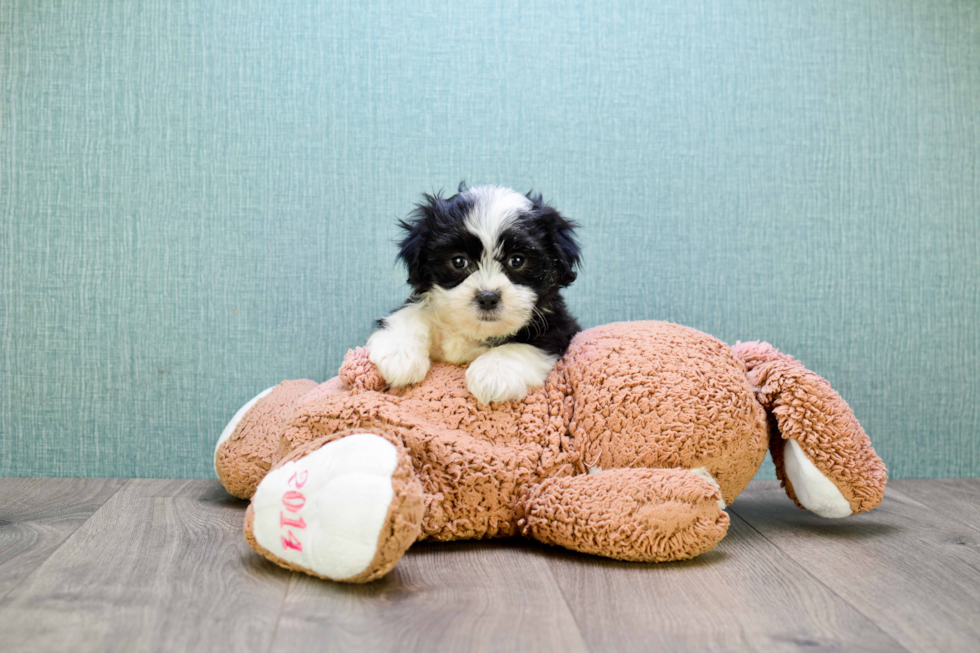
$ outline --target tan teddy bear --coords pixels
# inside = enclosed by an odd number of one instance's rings
[[[578,333],[543,387],[531,391],[523,400],[482,406],[466,390],[465,368],[437,362],[419,385],[389,390],[362,348],[348,352],[338,376],[322,384],[306,380],[285,382],[251,400],[228,424],[215,449],[217,477],[231,494],[252,500],[245,517],[244,533],[255,551],[285,567],[336,581],[367,582],[387,574],[414,541],[524,536],[576,550],[631,561],[655,562],[690,558],[713,548],[725,534],[730,520],[724,509],[746,487],[770,449],[786,492],[798,505],[825,517],[842,517],[874,508],[882,498],[887,472],[850,409],[825,380],[765,343],[739,343],[733,348],[696,330],[659,321],[614,323]]]

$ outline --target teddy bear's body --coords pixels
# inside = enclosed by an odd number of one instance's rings
[[[807,455],[791,466],[794,475],[830,445],[838,456],[862,459],[842,468],[832,490],[815,478],[811,494],[837,512],[856,512],[876,505],[884,485],[884,470],[846,405],[823,380],[765,345],[729,346],[696,330],[661,322],[631,322],[596,327],[578,334],[545,383],[521,400],[481,407],[466,389],[465,368],[436,363],[422,384],[389,391],[363,348],[348,353],[338,377],[319,385],[311,381],[285,382],[244,409],[229,426],[216,449],[216,470],[230,493],[253,500],[245,525],[252,546],[280,564],[337,580],[365,581],[384,575],[415,539],[449,540],[524,535],[574,549],[629,560],[659,561],[691,557],[713,547],[727,531],[728,515],[721,509],[742,491],[762,463],[770,441],[769,413],[775,426],[780,414],[793,420],[813,421],[811,396],[832,401],[816,407],[829,427],[818,431],[821,438],[835,429],[832,442],[820,442],[809,428],[795,439]],[[330,545],[338,531],[356,533]],[[296,479],[319,478],[304,488]],[[781,459],[776,468],[786,478]],[[340,440],[357,435],[339,448]]]

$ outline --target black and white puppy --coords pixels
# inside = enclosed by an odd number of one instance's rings
[[[413,293],[402,307],[378,323],[378,329],[367,342],[370,358],[390,385],[397,387],[422,382],[433,360],[469,365],[466,374],[467,388],[482,404],[523,398],[530,388],[540,387],[580,326],[567,310],[559,291],[574,281],[581,254],[574,233],[575,225],[542,201],[541,195],[524,195],[503,187],[488,185],[466,188],[462,183],[457,194],[445,199],[438,195],[426,195],[408,220],[399,223],[406,233],[400,244],[399,258],[406,264]]]

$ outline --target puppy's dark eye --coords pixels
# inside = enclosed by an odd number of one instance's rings
[[[526,262],[524,257],[519,255],[514,255],[509,259],[508,264],[510,268],[515,269],[519,269],[523,267]]]
[[[467,268],[470,262],[464,257],[460,256],[456,256],[451,259],[451,263],[454,268],[458,270],[463,270]]]

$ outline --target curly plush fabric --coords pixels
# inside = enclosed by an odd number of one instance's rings
[[[412,543],[418,539],[423,512],[422,489],[414,475],[410,458],[404,447],[398,439],[382,431],[358,431],[359,433],[370,432],[384,438],[396,446],[398,462],[392,477],[393,500],[389,507],[379,536],[377,549],[374,557],[362,573],[343,579],[330,579],[283,559],[259,544],[254,535],[254,513],[252,504],[247,509],[243,528],[246,539],[252,548],[280,566],[295,571],[302,571],[330,580],[339,580],[350,583],[366,583],[377,579],[388,573],[395,565]],[[289,462],[298,460],[327,444],[351,434],[350,430],[313,441],[296,449],[276,463],[269,471],[279,468]]]
[[[774,426],[770,448],[778,477],[788,496],[802,509],[791,483],[786,475],[782,455],[784,440],[792,438],[797,441],[809,460],[838,487],[854,513],[867,511],[879,504],[883,496],[887,473],[884,465],[871,446],[870,440],[848,405],[825,379],[808,370],[792,357],[780,352],[767,343],[757,342],[738,343],[732,349],[745,363],[750,382],[758,388],[758,400],[771,413]]]
[[[588,466],[605,469],[624,467],[675,468],[706,467],[723,489],[725,502],[730,504],[749,482],[763,460],[768,440],[765,411],[757,402],[743,366],[725,343],[692,329],[664,322],[615,323],[587,330],[576,336],[562,363],[572,393],[569,432]]]
[[[726,534],[730,518],[717,504],[722,495],[709,481],[685,469],[613,469],[602,473],[550,479],[529,489],[520,508],[524,516],[520,521],[522,534],[543,542],[583,552],[636,562],[659,562],[691,558],[713,548]]]
[[[354,431],[378,434],[396,445],[401,457],[398,492],[415,496],[421,513],[399,508],[388,514],[393,523],[379,536],[378,557],[358,581],[377,577],[397,561],[408,533],[420,539],[449,540],[523,535],[568,548],[625,560],[660,561],[689,558],[712,548],[725,534],[729,519],[718,503],[730,504],[755,474],[769,445],[789,496],[796,497],[782,470],[781,438],[794,438],[815,468],[840,489],[856,513],[880,502],[886,478],[884,468],[847,405],[823,379],[763,343],[740,344],[734,349],[697,330],[663,322],[626,322],[592,328],[577,335],[542,387],[534,389],[522,400],[482,406],[467,391],[464,367],[434,362],[424,382],[401,389],[388,389],[363,347],[348,352],[337,377],[317,387],[307,380],[280,386],[249,410],[216,457],[222,482],[240,497],[254,492],[257,479],[281,459],[294,460]]]
[[[334,433],[354,429],[382,430],[397,436],[409,452],[425,493],[425,515],[422,525],[422,537],[443,540],[509,536],[518,533],[513,510],[525,485],[541,479],[584,471],[579,456],[570,446],[561,412],[566,390],[560,375],[552,375],[544,386],[531,392],[525,399],[491,407],[481,407],[465,388],[465,368],[442,363],[434,364],[424,384],[385,393],[372,390],[377,372],[367,360],[367,351],[359,348],[348,353],[341,370],[341,378],[349,379],[350,389],[345,395],[310,393],[281,432],[292,448]],[[350,370],[368,370],[363,376]]]
[[[318,386],[316,381],[305,380],[284,381],[269,394],[258,401],[249,412],[244,415],[227,441],[218,448],[215,458],[215,467],[220,481],[227,491],[234,496],[244,499],[250,498],[261,480],[269,471],[279,444],[282,431],[303,396]]]

